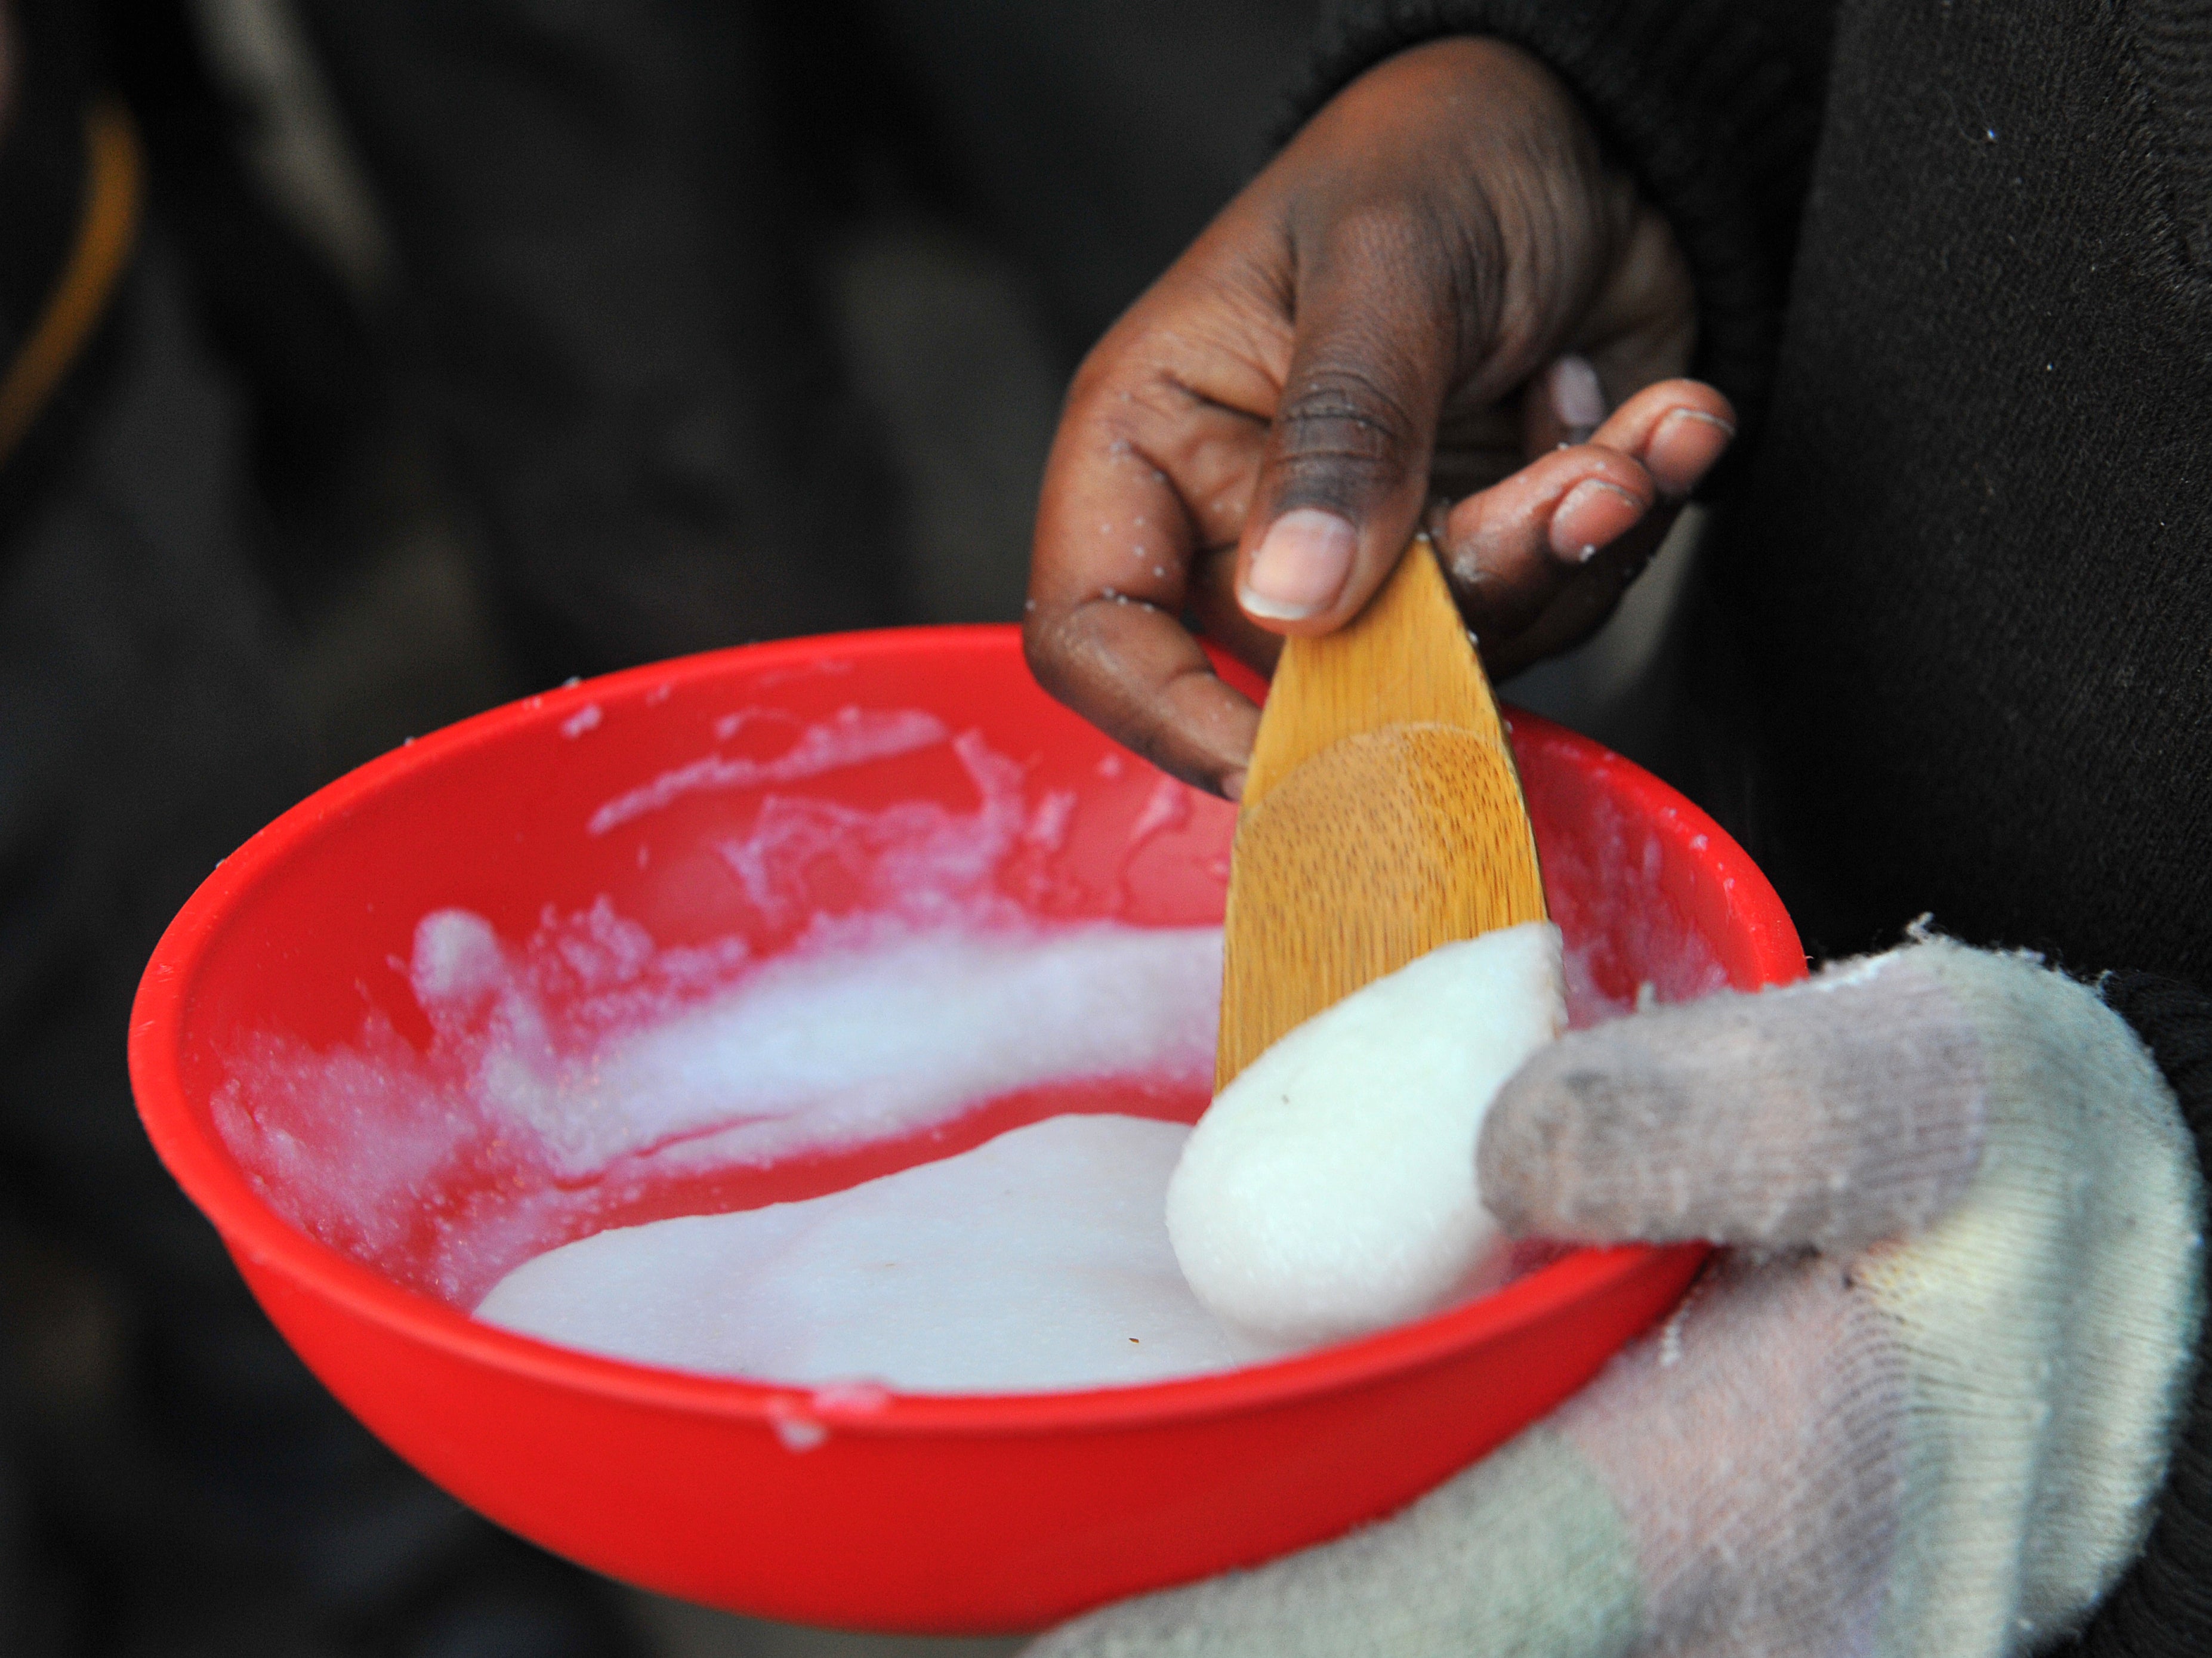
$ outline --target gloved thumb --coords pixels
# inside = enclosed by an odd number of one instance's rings
[[[1940,941],[1834,968],[1803,984],[1751,995],[1727,993],[1571,1034],[1534,1055],[1499,1091],[1482,1128],[1476,1160],[1485,1204],[1509,1230],[1585,1242],[1705,1240],[1759,1247],[1809,1245],[1847,1251],[1929,1224],[1965,1194],[1982,1157],[1988,1109],[1988,1055],[1977,1012],[1942,969],[1962,948]]]

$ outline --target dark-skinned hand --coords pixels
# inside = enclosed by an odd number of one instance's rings
[[[1328,103],[1092,350],[1074,380],[1046,471],[1037,525],[1024,641],[1033,671],[1051,692],[1172,774],[1233,799],[1240,793],[1258,710],[1215,676],[1188,623],[1266,672],[1286,635],[1328,633],[1360,610],[1419,527],[1429,527],[1493,676],[1502,678],[1580,640],[1602,622],[1734,434],[1734,410],[1715,389],[1686,378],[1696,318],[1688,269],[1667,225],[1606,155],[1569,92],[1536,60],[1501,43],[1470,39],[1431,43],[1378,64]]]

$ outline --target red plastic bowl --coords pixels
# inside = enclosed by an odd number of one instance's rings
[[[767,954],[787,940],[702,847],[755,819],[769,793],[871,811],[911,798],[972,811],[977,793],[943,741],[814,776],[773,762],[801,725],[861,710],[924,710],[1018,762],[1025,807],[1055,817],[1055,834],[1026,837],[990,879],[1036,914],[1165,926],[1218,921],[1233,812],[1128,757],[1033,685],[1012,629],[967,628],[848,636],[750,647],[624,673],[498,709],[415,743],[330,786],[265,829],[212,875],[170,926],[142,982],[131,1034],[131,1074],[144,1122],[167,1166],[216,1224],[261,1304],[312,1369],[374,1431],[432,1479],[503,1525],[584,1564],[665,1594],[773,1619],[902,1632],[984,1633],[1030,1630],[1107,1600],[1261,1560],[1391,1511],[1542,1415],[1678,1297],[1701,1251],[1632,1248],[1576,1252],[1481,1300],[1401,1329],[1265,1366],[1171,1383],[1054,1395],[933,1397],[785,1388],[654,1370],[568,1351],[480,1324],[425,1291],[404,1248],[365,1261],[317,1241],[279,1215],[224,1146],[210,1106],[241,1045],[271,1033],[322,1048],[356,1040],[372,1011],[418,1045],[428,1035],[404,971],[416,920],[448,905],[477,910],[509,939],[605,895],[668,945],[743,932]],[[1646,981],[1663,999],[1794,979],[1804,967],[1794,928],[1759,872],[1706,817],[1646,773],[1567,730],[1522,714],[1512,720],[1555,914],[1586,970],[1577,994],[1627,1005]],[[753,1204],[860,1178],[950,1149],[925,1136],[829,1169],[737,1170],[704,1186],[630,1197],[595,1223]],[[694,781],[623,822],[605,804],[714,755],[756,762],[684,773]],[[465,1169],[420,1193],[425,1207],[492,1199]],[[1065,1107],[1048,1090],[987,1113],[992,1127]],[[820,874],[810,901],[832,909],[857,900],[835,867]],[[1193,1119],[1206,1102],[1195,1094],[1132,1108]]]

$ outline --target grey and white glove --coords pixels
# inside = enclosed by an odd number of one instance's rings
[[[2027,1652],[2081,1622],[2142,1545],[2191,1376],[2203,1309],[2199,1162],[2172,1092],[2134,1032],[2088,988],[2033,961],[1933,939],[1832,968],[1799,986],[1664,1009],[1570,1035],[1537,1055],[1505,1086],[1484,1127],[1478,1160],[1484,1200],[1513,1231],[1584,1242],[1709,1238],[1727,1245],[1680,1309],[1551,1417],[1394,1517],[1263,1567],[1108,1607],[1044,1637],[1030,1658],[1608,1658],[1645,1653],[1966,1657]]]

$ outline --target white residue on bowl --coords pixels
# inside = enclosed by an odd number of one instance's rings
[[[599,806],[587,822],[590,833],[602,834],[699,791],[753,788],[791,783],[836,769],[913,751],[944,741],[948,730],[937,717],[919,710],[872,710],[850,706],[828,720],[804,726],[790,748],[769,759],[712,755],[670,770]],[[732,733],[744,722],[727,724]]]

